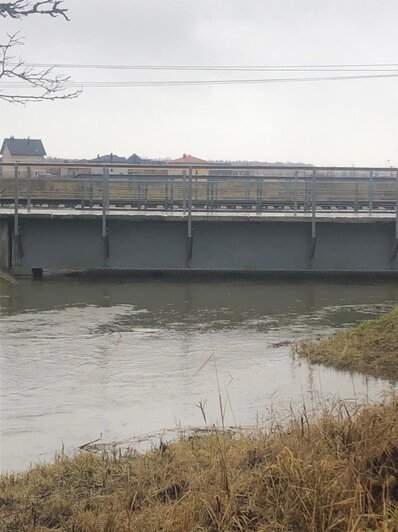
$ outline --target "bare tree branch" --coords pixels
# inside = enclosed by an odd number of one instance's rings
[[[55,73],[53,68],[44,69],[27,67],[22,59],[12,55],[15,47],[24,45],[24,40],[19,33],[8,34],[8,39],[4,44],[0,44],[0,101],[5,101],[11,103],[23,103],[77,98],[81,94],[81,90],[71,90],[68,86],[70,80],[69,76],[60,75]],[[62,7],[63,0],[43,0],[39,1],[29,0],[15,0],[11,2],[0,2],[0,18],[21,19],[28,16],[37,14],[55,17],[60,16],[68,21],[67,10]]]
[[[10,55],[14,47],[20,46],[24,44],[24,40],[18,33],[8,35],[8,42],[0,46],[0,100],[6,101],[10,103],[25,103],[39,101],[70,99],[76,98],[81,94],[81,90],[68,91],[69,76],[54,74],[53,68],[37,69],[30,67],[26,67],[23,60]],[[18,94],[9,94],[3,91],[12,88],[18,88]]]
[[[12,2],[0,3],[0,17],[10,17],[14,19],[20,19],[23,17],[35,14],[48,15],[54,17],[61,16],[68,20],[67,9],[62,8],[63,0],[43,0],[39,1],[25,0],[15,0]]]

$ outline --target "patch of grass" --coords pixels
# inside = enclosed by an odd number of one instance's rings
[[[358,372],[395,381],[398,380],[398,307],[375,320],[369,320],[347,330],[336,333],[330,337],[317,341],[306,341],[298,343],[295,347],[296,353],[310,362],[332,366],[338,369]]]
[[[309,421],[305,415],[291,421],[290,425],[269,435],[258,433],[235,437],[215,431],[208,436],[187,438],[143,454],[133,453],[127,456],[98,456],[81,452],[72,458],[59,457],[53,464],[37,466],[28,472],[0,477],[0,530],[9,532],[61,530],[78,532],[155,531],[173,532],[202,531],[345,531],[398,531],[398,401],[393,399],[386,404],[363,407],[351,413],[342,405],[336,405],[332,411],[326,412],[317,420]]]

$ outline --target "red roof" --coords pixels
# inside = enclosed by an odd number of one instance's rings
[[[183,156],[174,160],[170,161],[171,164],[203,164],[208,163],[208,161],[195,157],[189,154],[183,154]]]

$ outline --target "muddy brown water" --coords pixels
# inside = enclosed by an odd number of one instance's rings
[[[1,415],[0,442],[1,471],[21,470],[31,463],[49,460],[63,447],[70,451],[91,440],[112,441],[168,427],[202,425],[202,416],[197,404],[204,402],[208,422],[220,422],[219,389],[226,404],[226,423],[250,425],[265,422],[271,411],[278,411],[281,415],[289,409],[328,403],[338,398],[359,401],[365,397],[376,399],[393,387],[389,383],[307,364],[293,358],[289,342],[296,339],[323,335],[380,313],[385,307],[398,302],[398,283],[394,281],[287,281],[264,279],[193,280],[183,279],[74,278],[50,276],[40,280],[22,279],[16,285],[0,284],[0,411]]]

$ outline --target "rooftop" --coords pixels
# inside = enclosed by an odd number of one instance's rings
[[[100,163],[124,163],[126,162],[126,158],[117,155],[112,153],[108,154],[102,155],[97,155],[97,157],[96,158],[87,160],[87,162]]]
[[[203,164],[208,163],[208,161],[195,157],[190,154],[188,154],[184,153],[182,157],[170,161],[170,164]]]
[[[2,145],[0,153],[2,154],[7,146],[9,153],[13,156],[37,156],[42,157],[46,155],[46,152],[41,139],[32,139],[28,138],[24,139],[19,139],[12,137],[8,138],[5,138]]]

